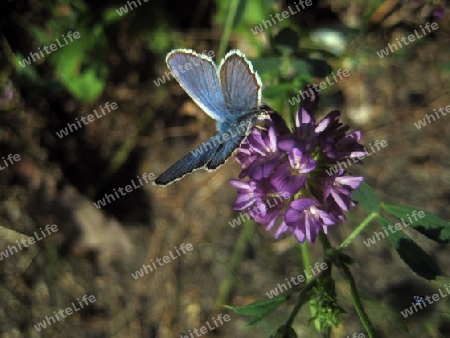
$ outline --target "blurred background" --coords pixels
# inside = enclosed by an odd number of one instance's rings
[[[169,74],[165,61],[166,54],[174,48],[190,48],[202,53],[212,51],[217,63],[229,49],[240,49],[251,59],[264,84],[263,100],[291,123],[299,103],[292,100],[307,83],[319,83],[341,68],[351,74],[323,90],[317,118],[335,109],[341,110],[343,121],[364,134],[363,145],[386,139],[388,146],[348,171],[365,177],[383,201],[420,208],[450,220],[450,114],[419,128],[414,124],[450,103],[450,13],[437,2],[397,0],[316,0],[300,2],[264,0],[126,1],[5,1],[0,1],[0,158],[0,256],[0,337],[178,337],[192,333],[221,314],[232,318],[203,337],[267,337],[285,321],[295,303],[293,299],[253,328],[244,329],[248,318],[222,307],[226,304],[240,307],[258,299],[267,299],[266,292],[303,271],[300,246],[293,237],[276,239],[261,226],[248,221],[234,227],[229,224],[241,214],[233,209],[237,191],[227,183],[238,176],[240,167],[233,158],[215,173],[197,172],[163,189],[142,180],[144,173],[157,175],[215,133],[215,122],[198,108]],[[385,240],[367,248],[362,241],[381,229],[373,224],[351,243],[345,251],[357,261],[352,269],[366,309],[379,337],[450,337],[449,303],[447,298],[405,319],[399,312],[410,305],[413,296],[432,294],[443,283],[429,282],[414,275]],[[340,306],[347,312],[341,324],[332,330],[332,337],[347,337],[364,330],[352,306],[350,292],[340,272],[334,273]],[[34,326],[86,295],[94,295],[96,301],[40,331]],[[449,249],[410,232],[425,250],[436,257],[445,275],[450,272]],[[367,214],[355,207],[346,224],[331,228],[329,238],[336,247]],[[194,249],[149,273],[135,274],[144,266],[189,242]],[[299,337],[319,337],[306,306],[295,319],[294,327]],[[417,30],[421,38],[386,54],[379,52]],[[140,187],[101,206],[98,201],[133,182]],[[322,260],[321,246],[308,243],[312,263]],[[435,21],[439,28],[424,35],[421,26]],[[56,224],[59,230],[42,238],[45,225]],[[31,236],[39,240],[27,248],[18,245]],[[289,11],[286,18],[275,14]]]

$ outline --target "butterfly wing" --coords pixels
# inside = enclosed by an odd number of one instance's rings
[[[222,61],[219,68],[221,86],[226,106],[230,115],[242,115],[261,106],[261,98],[262,84],[259,75],[254,71],[251,63],[241,51],[237,50],[231,50]]]
[[[220,144],[220,145],[207,164],[206,167],[211,170],[215,170],[227,161],[227,160],[232,154],[240,145],[246,137],[246,133],[238,133],[233,137]]]
[[[178,49],[170,52],[166,58],[166,62],[172,73],[180,85],[198,106],[207,114],[219,122],[225,120],[228,114],[222,91],[218,77],[216,66],[211,58],[203,54],[199,54],[194,51],[185,49]]]
[[[243,53],[237,50],[230,51],[222,61],[219,68],[220,82],[217,74],[217,70],[211,58],[197,53],[191,50],[180,49],[170,52],[165,60],[180,85],[203,111],[218,121],[219,134],[197,148],[170,167],[154,181],[155,184],[165,186],[182,178],[187,174],[199,169],[215,170],[225,162],[244,140],[256,118],[260,113],[262,84],[258,74],[254,71],[252,66]],[[238,125],[244,121],[250,121],[247,127],[225,141],[224,134],[233,129],[239,130]],[[205,144],[215,144],[206,149]]]
[[[216,136],[215,136],[192,151],[174,164],[158,177],[154,182],[154,184],[164,186],[168,185],[183,178],[186,175],[194,171],[199,169],[206,168],[207,163],[209,162],[217,150],[221,146],[220,142],[216,141]]]
[[[260,113],[262,84],[258,75],[253,69],[252,65],[242,52],[238,50],[232,50],[225,56],[220,65],[219,70],[222,91],[229,115],[226,121],[219,124],[219,130],[222,135],[228,133],[232,134],[232,130],[239,132],[228,140],[221,144],[208,163],[207,168],[212,170],[217,168],[225,162],[240,145],[246,137],[257,118]],[[242,130],[242,125],[247,126]]]

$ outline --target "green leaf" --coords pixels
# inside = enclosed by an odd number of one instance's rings
[[[262,19],[269,18],[269,14],[272,10],[273,6],[273,0],[255,0],[253,1],[239,0],[235,17],[233,21],[233,29],[236,31],[251,33],[250,26],[258,25],[262,25]],[[217,0],[215,2],[215,9],[214,22],[221,24],[225,22],[227,16],[229,11],[230,2]]]
[[[121,19],[123,17],[116,12],[118,8],[116,6],[109,8],[106,8],[103,14],[103,21],[107,24],[109,24]]]
[[[41,44],[45,44],[47,45],[52,43],[55,42],[51,39],[55,38],[46,32],[46,30],[36,26],[33,26],[32,32],[34,36]]]
[[[224,306],[226,307],[233,310],[238,314],[251,315],[257,314],[264,310],[273,306],[276,305],[277,307],[287,300],[285,299],[288,299],[284,296],[280,296],[276,297],[271,298],[273,299],[262,300],[258,300],[245,306],[239,307],[235,307],[227,305]]]
[[[309,73],[305,74],[299,73],[292,81],[292,86],[295,88],[297,88],[297,92],[301,94],[301,90],[298,90],[298,88],[304,88],[313,81]]]
[[[273,1],[260,0],[258,1],[247,1],[246,5],[246,9],[244,12],[243,24],[244,22],[247,26],[250,25],[261,24],[261,20],[266,17],[273,7]],[[215,5],[218,7],[228,3],[223,1],[217,0]],[[249,27],[244,27],[247,29]]]
[[[318,78],[323,78],[332,72],[332,68],[326,61],[306,58],[307,59],[295,58],[290,61],[291,67],[298,73],[307,75],[311,77]]]
[[[282,53],[285,52],[289,54],[296,52],[298,48],[299,44],[299,37],[297,33],[293,30],[290,28],[283,28],[273,39],[274,47],[280,50]]]
[[[369,185],[363,181],[357,190],[353,192],[352,199],[356,201],[362,208],[368,212],[374,212],[378,213],[380,209],[380,201],[378,197]]]
[[[435,258],[428,254],[407,235],[401,231],[392,231],[387,228],[392,224],[389,220],[381,216],[378,219],[385,232],[389,234],[388,238],[401,258],[410,268],[414,272],[418,275],[428,280],[433,280],[442,274]]]
[[[295,71],[300,73],[303,74],[310,74],[310,67],[309,63],[305,60],[297,58],[294,58],[290,60],[290,65]]]
[[[67,79],[63,79],[63,82],[67,88],[73,95],[81,100],[88,102],[92,102],[102,93],[105,83],[101,78],[100,80],[100,75],[95,68],[88,68],[81,74],[71,81],[67,81]]]
[[[265,58],[252,59],[251,61],[254,68],[259,74],[263,74],[269,72],[277,70],[279,70],[281,63],[281,62],[280,58],[276,57],[263,57]]]
[[[263,95],[266,99],[275,98],[285,94],[289,92],[292,88],[292,84],[288,83],[284,83],[284,84],[277,85],[269,87],[264,89],[263,94]]]
[[[234,310],[237,314],[251,315],[255,315],[246,325],[246,327],[250,327],[269,315],[273,312],[282,304],[287,301],[287,297],[283,296],[279,296],[268,300],[259,300],[252,303],[248,305],[241,307],[234,307],[226,305],[225,307]]]
[[[427,237],[439,243],[444,244],[450,243],[450,222],[446,221],[431,213],[415,208],[390,204],[383,204],[382,206],[385,211],[391,215],[403,221],[413,228]]]
[[[106,79],[107,67],[101,55],[106,43],[106,39],[101,25],[97,25],[89,30],[80,28],[80,38],[63,46],[51,55],[51,61],[55,66],[55,70],[61,83],[65,86],[70,93],[79,99],[88,102],[94,101],[102,92],[105,85]]]
[[[245,12],[247,1],[245,0],[239,0],[238,7],[236,11],[236,14],[233,21],[233,28],[235,28],[239,25],[243,18]]]

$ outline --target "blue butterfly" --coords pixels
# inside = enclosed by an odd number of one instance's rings
[[[190,97],[204,112],[217,121],[216,126],[217,134],[174,164],[155,180],[153,184],[165,186],[179,180],[191,172],[201,169],[212,171],[221,166],[243,142],[257,121],[267,117],[267,113],[261,103],[262,84],[259,75],[254,71],[251,63],[240,50],[230,50],[217,68],[209,56],[185,49],[179,49],[169,52],[166,58],[166,62],[175,78]]]

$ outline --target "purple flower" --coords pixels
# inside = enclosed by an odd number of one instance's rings
[[[282,154],[278,151],[277,144],[277,136],[274,127],[270,126],[267,131],[263,133],[258,129],[254,129],[248,137],[246,141],[246,148],[248,147],[248,155],[244,154],[247,151],[244,147],[244,153],[239,150],[238,154],[240,159],[243,161],[245,166],[242,171],[240,177],[244,177],[248,175],[251,179],[258,180],[268,177],[279,161]],[[248,162],[244,162],[246,157]]]
[[[260,203],[255,204],[253,207],[248,209],[248,214],[257,222],[262,225],[266,226],[266,231],[271,230],[275,223],[278,217],[283,215],[283,207],[285,196],[273,196],[265,199]]]
[[[312,243],[313,243],[320,229],[327,233],[327,227],[336,224],[336,219],[330,214],[321,209],[320,203],[315,200],[307,198],[301,198],[291,202],[290,206],[286,213],[285,219],[286,225],[282,228],[290,231],[290,233],[295,235],[299,242],[303,242],[307,238]]]
[[[349,126],[344,126],[338,122],[340,117],[340,111],[332,111],[321,121],[319,123],[316,129],[316,132],[318,136],[320,146],[326,155],[331,160],[341,161],[350,158],[357,158],[365,156],[367,153],[362,145],[359,143],[362,137],[362,132],[357,131],[347,134],[345,133],[349,130]]]
[[[322,187],[317,190],[315,196],[317,196],[317,191],[322,195],[318,197],[326,209],[335,217],[340,219],[344,222],[346,219],[343,211],[349,211],[351,206],[355,206],[355,202],[351,198],[352,191],[359,187],[363,180],[363,177],[344,175],[345,171],[341,169],[333,176],[322,176],[319,181],[322,182]]]
[[[296,115],[295,128],[291,133],[282,118],[268,107],[270,119],[265,120],[265,128],[255,128],[241,146],[236,157],[242,168],[239,176],[240,180],[231,180],[230,184],[238,188],[238,197],[234,205],[235,210],[246,210],[252,219],[265,226],[267,231],[276,226],[275,239],[286,231],[295,236],[299,242],[309,241],[314,242],[319,232],[328,233],[328,226],[336,225],[340,221],[345,221],[344,211],[348,211],[355,203],[351,198],[352,192],[359,187],[364,178],[348,175],[344,169],[331,169],[341,161],[351,159],[356,163],[361,163],[359,158],[367,154],[360,142],[362,135],[359,131],[349,132],[349,127],[339,122],[340,115],[339,111],[332,111],[323,119],[317,123],[312,115],[318,104],[319,93],[310,89],[312,95],[302,103]]]
[[[308,156],[304,156],[300,150],[296,148],[292,148],[289,152],[288,157],[289,162],[286,162],[282,164],[277,168],[272,176],[271,183],[276,190],[285,192],[290,196],[294,196],[297,192],[301,190],[306,182],[309,172],[315,168],[316,162]]]
[[[362,177],[348,176],[341,176],[334,178],[333,184],[327,184],[324,193],[324,198],[332,197],[333,199],[340,208],[345,211],[349,211],[350,207],[354,203],[351,199],[351,194],[353,190],[357,189],[364,179]]]
[[[260,203],[264,194],[264,189],[260,182],[254,181],[250,181],[246,182],[235,180],[231,180],[230,184],[237,188],[238,188],[238,193],[239,195],[234,205],[234,210],[243,210],[255,203]]]
[[[295,126],[296,126],[294,133],[287,133],[280,137],[280,141],[277,146],[284,152],[289,152],[293,147],[300,149],[304,153],[310,152],[311,149],[316,145],[317,141],[315,130],[316,127],[314,118],[304,109],[300,108],[297,113],[296,118]]]

